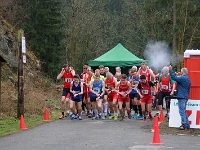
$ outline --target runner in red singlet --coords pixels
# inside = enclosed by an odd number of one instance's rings
[[[114,120],[117,120],[118,118],[117,100],[118,96],[116,92],[115,88],[117,84],[117,81],[111,73],[110,72],[106,74],[105,83],[106,84],[106,88],[105,90],[108,94],[108,101],[109,107],[111,111],[112,114],[111,115],[109,118],[110,119],[114,118]]]
[[[146,121],[146,112],[145,107],[146,109],[145,105],[147,104],[147,112],[148,110],[150,120],[152,120],[153,119],[151,114],[152,104],[152,98],[151,87],[153,88],[154,94],[155,96],[156,91],[154,83],[150,82],[152,81],[147,81],[146,77],[145,75],[141,75],[140,78],[140,83],[138,85],[138,93],[140,96],[141,100],[142,112],[144,116],[144,121]]]
[[[141,75],[144,75],[146,77],[147,81],[154,81],[155,76],[152,70],[150,69],[149,68],[146,63],[147,62],[143,62],[142,61],[141,66],[138,71],[138,77],[140,78]],[[137,98],[140,100],[140,97]],[[146,110],[148,110],[147,108]]]
[[[154,78],[152,80],[154,80],[155,76],[151,69],[149,69],[149,68],[146,63],[147,62],[142,62],[141,66],[138,71],[138,75],[140,78],[141,75],[145,75],[147,80],[147,81],[151,81],[151,77],[152,78]]]
[[[83,65],[83,71],[80,75],[81,80],[83,83],[83,78],[84,74],[87,74],[87,68],[88,66],[87,65]],[[86,106],[83,101],[84,99],[84,94],[82,97],[82,110],[84,114],[85,112],[85,110]],[[84,87],[83,88],[84,90]]]
[[[69,94],[70,94],[70,85],[73,80],[73,76],[75,75],[75,71],[67,65],[65,65],[67,64],[63,65],[62,71],[60,73],[57,77],[57,81],[58,80],[63,77],[64,81],[63,85],[63,89],[61,101],[61,109],[62,113],[59,119],[63,119],[64,117],[64,104],[66,100],[67,105],[65,105],[69,107],[68,102],[69,104],[69,98],[65,97]]]
[[[169,113],[170,105],[170,96],[174,95],[175,83],[176,82],[172,80],[169,73],[169,67],[164,67],[163,70],[163,74],[160,75],[158,81],[159,86],[158,84],[159,88],[160,86],[160,91],[157,92],[159,92],[158,95],[158,101],[159,109],[161,112],[163,104],[163,100],[165,97],[166,104],[167,114]]]
[[[84,89],[84,95],[83,93],[84,98],[83,101],[85,105],[86,103],[87,112],[88,110],[87,114],[89,118],[92,117],[91,106],[91,104],[89,96],[90,82],[91,78],[93,75],[93,73],[91,67],[88,66],[87,69],[87,73],[83,75],[83,77],[82,81],[84,86],[83,91]]]
[[[121,79],[117,84],[116,88],[118,95],[119,93],[118,97],[118,101],[120,113],[120,120],[121,122],[124,118],[125,112],[125,108],[122,107],[123,103],[126,103],[126,108],[129,120],[130,119],[131,119],[130,103],[130,100],[129,95],[132,90],[132,89],[131,85],[129,81],[127,81],[127,76],[124,74],[122,74]]]

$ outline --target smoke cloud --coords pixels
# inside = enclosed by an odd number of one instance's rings
[[[144,56],[147,61],[148,59],[148,65],[152,68],[159,71],[165,66],[169,66],[171,62],[174,66],[177,62],[176,58],[172,55],[171,51],[168,45],[165,41],[161,41],[157,42],[152,41],[147,44],[144,52]]]

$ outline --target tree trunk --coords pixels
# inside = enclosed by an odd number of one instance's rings
[[[175,57],[176,55],[176,59],[178,55],[176,54],[178,54],[177,49],[177,45],[176,30],[176,0],[173,0],[173,38],[172,53]],[[179,64],[179,59],[178,62]]]

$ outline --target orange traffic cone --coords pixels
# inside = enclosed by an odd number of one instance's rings
[[[49,113],[47,108],[46,107],[44,114],[44,121],[50,121],[49,117]]]
[[[162,109],[160,112],[160,118],[159,122],[161,123],[164,122],[164,114]]]
[[[154,121],[153,125],[151,129],[151,132],[154,132],[155,130],[155,125],[158,124],[158,116],[156,116],[155,118],[154,116]]]
[[[160,142],[160,138],[159,131],[158,122],[156,123],[155,121],[155,125],[153,138],[152,144],[151,142],[150,144],[156,145],[165,144]],[[156,117],[157,117],[157,116],[156,115]]]
[[[26,130],[27,128],[26,129],[26,124],[25,124],[23,115],[21,115],[20,120],[20,130]]]

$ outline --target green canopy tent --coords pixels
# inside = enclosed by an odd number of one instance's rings
[[[141,64],[144,60],[137,57],[129,51],[120,43],[113,48],[101,56],[93,60],[89,60],[88,65],[91,66],[97,66],[101,65],[114,67],[115,66],[131,66],[135,65],[136,66],[140,66]]]

